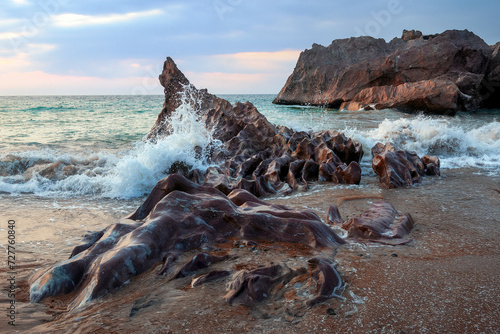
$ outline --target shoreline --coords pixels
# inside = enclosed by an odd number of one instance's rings
[[[332,298],[313,308],[298,308],[298,313],[292,314],[271,307],[274,301],[265,301],[250,310],[240,306],[229,306],[221,297],[224,284],[208,284],[197,289],[182,290],[182,282],[163,282],[155,276],[156,268],[133,279],[130,284],[90,304],[79,312],[65,313],[64,297],[48,298],[41,304],[29,303],[27,279],[36,269],[67,259],[73,247],[81,244],[81,236],[88,231],[96,231],[118,220],[134,209],[134,201],[106,200],[95,199],[84,205],[75,205],[80,199],[47,199],[22,202],[16,197],[2,197],[0,208],[4,214],[0,233],[5,234],[6,218],[16,220],[19,257],[17,264],[18,291],[15,298],[18,312],[15,331],[54,332],[73,329],[98,330],[125,333],[141,327],[149,331],[184,331],[189,327],[191,332],[206,332],[205,320],[213,331],[265,332],[309,332],[315,330],[357,332],[492,332],[500,329],[500,322],[497,318],[500,280],[498,220],[500,207],[500,177],[478,174],[478,169],[443,169],[443,177],[425,177],[423,183],[410,189],[383,189],[376,186],[377,177],[364,175],[361,187],[318,184],[307,192],[298,192],[286,197],[267,197],[265,201],[299,209],[307,208],[315,211],[324,221],[330,204],[338,204],[343,219],[359,215],[378,198],[386,199],[400,212],[411,214],[417,224],[411,234],[413,241],[406,246],[354,243],[340,247],[335,258],[340,272],[347,285],[343,300]],[[152,295],[161,300],[151,308],[138,309],[138,317],[130,317],[130,310],[141,300]],[[286,247],[279,253],[270,253],[284,260],[297,261]],[[6,273],[6,255],[0,261],[2,278]],[[7,303],[6,296],[1,296],[1,304]],[[143,292],[140,286],[152,286]],[[186,305],[185,310],[174,305]]]

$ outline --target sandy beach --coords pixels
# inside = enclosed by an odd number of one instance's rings
[[[449,169],[443,171],[442,176],[425,178],[422,184],[410,189],[383,189],[377,186],[376,176],[365,176],[361,186],[341,186],[329,184],[317,184],[307,192],[295,193],[290,196],[267,198],[269,202],[314,211],[325,220],[330,205],[337,204],[344,219],[360,214],[378,199],[388,200],[400,212],[410,212],[416,223],[410,244],[398,246],[353,242],[340,247],[335,258],[340,272],[347,285],[342,295],[345,299],[333,298],[314,307],[307,307],[300,303],[300,298],[286,295],[282,299],[266,300],[254,307],[231,306],[223,299],[224,283],[209,283],[200,287],[190,288],[190,279],[170,281],[156,276],[159,266],[136,277],[127,285],[77,311],[66,312],[65,296],[45,299],[40,305],[29,302],[28,278],[39,269],[68,258],[72,248],[82,243],[82,236],[89,231],[97,231],[125,216],[140,204],[139,200],[124,201],[105,199],[72,200],[37,198],[31,195],[13,196],[3,195],[0,203],[2,244],[7,240],[8,220],[15,220],[16,240],[15,277],[17,286],[15,302],[17,312],[14,327],[8,325],[5,315],[0,325],[2,333],[66,333],[130,333],[140,330],[152,333],[210,333],[233,332],[264,333],[306,333],[310,332],[347,333],[492,333],[500,331],[499,310],[500,264],[498,260],[500,253],[498,229],[500,213],[500,177],[481,174],[472,169]],[[228,249],[235,267],[244,263],[287,263],[290,267],[303,265],[307,259],[297,255],[296,247],[289,245],[260,245],[257,252],[244,247]],[[1,277],[7,277],[7,256],[5,252],[0,261]],[[1,305],[9,305],[5,292],[0,299]],[[2,279],[2,290],[8,290],[7,283]]]

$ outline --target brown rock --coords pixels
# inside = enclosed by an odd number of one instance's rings
[[[149,139],[153,141],[162,136],[168,136],[172,131],[170,119],[186,110],[193,110],[198,118],[212,135],[212,142],[206,147],[198,149],[197,154],[205,161],[220,165],[208,168],[205,177],[198,172],[192,172],[180,162],[170,172],[180,172],[198,183],[215,188],[226,194],[237,188],[244,189],[258,196],[280,193],[287,193],[297,189],[301,185],[307,187],[307,182],[321,179],[339,183],[352,182],[358,178],[357,171],[347,167],[352,161],[359,162],[363,154],[362,145],[337,132],[323,131],[317,133],[297,132],[282,126],[274,126],[250,103],[237,103],[232,105],[227,101],[210,94],[205,90],[197,90],[179,70],[171,58],[167,58],[160,79],[161,84],[165,87],[165,100],[164,107],[149,135]],[[319,175],[319,164],[333,163],[337,176]],[[209,153],[212,155],[202,156]]]
[[[30,297],[33,302],[37,302],[46,297],[73,292],[69,308],[78,307],[119,287],[136,275],[146,272],[161,260],[166,263],[159,273],[166,273],[176,257],[184,252],[212,244],[221,239],[234,238],[241,240],[296,243],[315,248],[330,247],[334,248],[339,244],[344,243],[318,216],[310,211],[298,211],[279,206],[268,205],[244,190],[239,190],[227,196],[212,187],[201,186],[191,182],[181,175],[173,174],[159,182],[145,201],[133,214],[117,223],[107,227],[91,247],[87,245],[73,252],[73,257],[63,262],[40,271],[30,281]],[[205,262],[193,260],[187,271],[208,264],[211,260],[208,254]]]
[[[390,244],[386,239],[399,239],[391,242],[394,244],[403,244],[409,241],[407,236],[413,228],[414,222],[410,214],[402,214],[397,212],[389,202],[380,201],[376,203],[368,210],[357,217],[352,218],[344,222],[341,227],[348,231],[348,236],[352,238],[367,239],[374,241],[382,241]]]
[[[357,95],[353,97],[353,101],[374,101],[376,109],[396,109],[404,111],[423,110],[431,110],[436,114],[454,114],[456,110],[462,110],[458,104],[463,100],[462,95],[456,84],[448,80],[437,79],[400,84],[396,86],[389,85],[372,87],[361,90]]]
[[[401,39],[402,39],[405,41],[422,38],[423,35],[421,31],[415,30],[411,30],[409,31],[405,29],[403,31]]]
[[[232,105],[227,101],[210,94],[205,90],[199,90],[195,88],[177,67],[173,60],[169,56],[164,63],[163,71],[159,78],[162,85],[165,89],[165,100],[164,107],[150,133],[149,138],[153,140],[158,137],[170,134],[172,129],[168,121],[180,106],[184,104],[195,110],[200,120],[205,123],[206,128],[212,133],[213,138],[225,144],[226,154],[234,155],[239,154],[253,154],[271,147],[279,148],[283,146],[282,138],[275,126],[268,122],[266,118],[249,102]]]
[[[327,219],[327,222],[330,224],[335,225],[339,225],[343,223],[344,221],[341,216],[341,215],[337,206],[333,205],[332,204],[329,208]]]
[[[217,280],[218,279],[229,276],[231,272],[223,270],[221,271],[212,271],[208,273],[197,277],[192,280],[191,287],[199,286],[200,285]]]
[[[215,256],[205,253],[200,253],[196,255],[178,271],[174,278],[180,278],[190,276],[194,274],[199,270],[209,267],[211,264],[221,262],[227,259],[227,256]]]
[[[415,183],[420,183],[422,175],[425,175],[424,165],[416,153],[396,149],[389,143],[385,145],[381,149],[381,145],[379,142],[372,150],[373,153],[377,153],[374,157],[372,163],[372,168],[379,177],[380,181],[384,187],[390,188],[405,187],[410,187]]]
[[[317,295],[306,303],[309,307],[325,301],[335,296],[343,290],[343,283],[340,275],[330,261],[324,258],[314,258],[308,261],[311,276],[317,280],[318,284],[318,290]]]
[[[361,178],[361,168],[357,162],[353,161],[345,168],[345,164],[338,166],[336,170],[336,175],[337,183],[346,184],[360,184]]]
[[[496,64],[496,47],[491,48],[479,37],[468,31],[449,30],[432,36],[422,36],[422,32],[405,30],[401,39],[396,38],[387,44],[384,40],[365,36],[355,38],[336,40],[327,47],[314,44],[312,48],[301,53],[293,72],[280,92],[273,102],[280,104],[324,105],[337,108],[356,110],[374,105],[376,109],[393,108],[409,111],[422,111],[433,113],[452,115],[459,110],[475,110],[483,105],[498,108],[500,104],[493,96],[498,90],[498,79],[495,73],[500,73],[500,68]],[[492,86],[488,95],[484,89],[487,85]]]
[[[250,271],[243,270],[238,272],[234,275],[232,280],[228,285],[228,292],[224,298],[227,300],[230,305],[237,304],[248,306],[251,306],[263,300],[270,295],[271,288],[277,283],[280,278],[282,267],[278,265],[257,269]]]
[[[426,175],[440,175],[440,161],[438,157],[434,156],[424,155],[421,159],[425,167],[425,171]]]

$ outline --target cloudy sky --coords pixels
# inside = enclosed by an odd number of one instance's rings
[[[0,95],[163,94],[157,79],[166,56],[172,57],[191,82],[214,93],[277,93],[293,69],[300,52],[315,43],[329,45],[333,39],[364,35],[388,39],[401,36],[402,29],[417,29],[429,34],[451,29],[468,29],[481,37],[490,45],[500,40],[500,1],[426,0],[371,0],[365,1],[321,0],[251,0],[142,0],[2,0],[0,11]]]

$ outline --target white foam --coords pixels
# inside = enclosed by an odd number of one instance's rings
[[[171,126],[171,134],[155,141],[140,141],[132,149],[122,152],[100,152],[87,155],[63,153],[47,150],[32,151],[0,156],[4,176],[0,176],[0,191],[15,194],[26,192],[46,196],[96,195],[114,198],[129,198],[142,196],[150,192],[156,182],[166,176],[168,171],[174,162],[183,162],[192,167],[204,170],[208,167],[207,158],[210,148],[219,144],[199,119],[197,103],[193,109],[191,102],[195,99],[188,86],[182,98],[183,102],[170,119],[166,120]]]
[[[384,143],[391,142],[397,147],[407,150],[416,152],[420,156],[427,154],[439,156],[442,168],[475,167],[500,170],[500,122],[494,121],[482,125],[478,124],[474,126],[453,118],[439,118],[424,116],[419,116],[414,118],[402,118],[395,120],[383,120],[376,129],[365,131],[347,127],[344,131],[345,134],[362,143],[367,157],[371,158],[370,150],[378,142]]]

